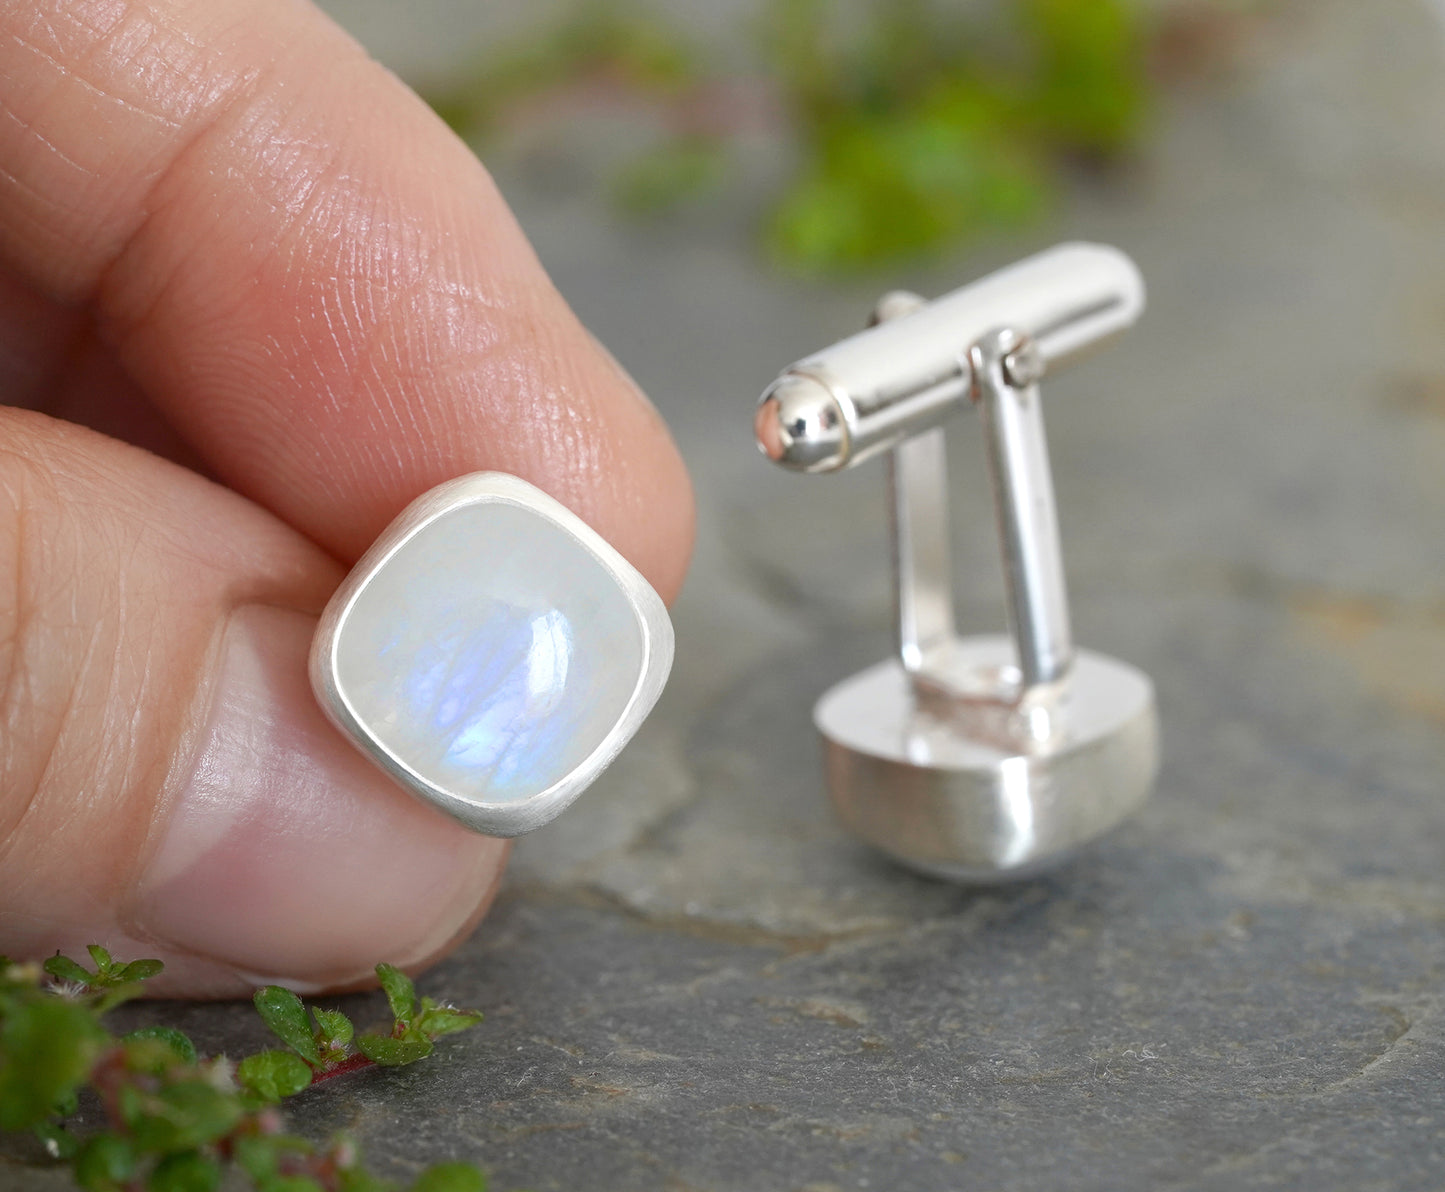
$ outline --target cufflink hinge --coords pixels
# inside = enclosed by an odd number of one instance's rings
[[[1152,684],[1135,667],[1074,647],[1040,390],[1044,374],[1133,324],[1143,309],[1143,287],[1131,262],[1115,249],[1070,244],[931,302],[902,291],[883,296],[866,331],[791,366],[763,395],[754,424],[760,447],[775,463],[802,472],[832,471],[888,453],[898,656],[844,681],[821,697],[814,717],[824,739],[830,794],[843,821],[860,836],[915,867],[965,880],[994,880],[1039,869],[1108,830],[1147,796],[1158,761]],[[1008,636],[960,637],[955,626],[946,453],[941,423],[971,402],[981,417],[1005,580]]]

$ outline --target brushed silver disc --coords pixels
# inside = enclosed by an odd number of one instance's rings
[[[1104,655],[1081,650],[1045,709],[1047,732],[1015,708],[994,700],[952,698],[921,691],[897,660],[887,660],[832,687],[817,703],[813,719],[824,740],[828,788],[837,813],[851,832],[911,867],[962,882],[988,883],[1023,877],[1055,864],[1115,826],[1148,797],[1158,766],[1158,734],[1153,685],[1143,671]],[[959,639],[950,662],[966,688],[969,675],[1006,673],[1012,664],[1013,642],[1002,636]]]

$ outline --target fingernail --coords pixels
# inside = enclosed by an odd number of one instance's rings
[[[250,974],[300,986],[321,987],[355,981],[380,961],[414,963],[439,951],[469,920],[494,883],[505,857],[505,843],[467,832],[397,788],[349,746],[321,714],[309,690],[306,666],[315,619],[291,610],[247,605],[233,613],[226,629],[206,720],[193,765],[175,797],[164,832],[139,886],[133,917],[137,934]]]

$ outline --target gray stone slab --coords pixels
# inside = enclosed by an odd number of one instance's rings
[[[585,189],[503,155],[495,170],[563,292],[655,398],[696,470],[701,516],[697,564],[676,612],[679,664],[658,712],[613,771],[562,820],[520,844],[505,895],[471,940],[423,981],[429,992],[487,1009],[488,1021],[417,1068],[338,1081],[307,1094],[294,1113],[303,1130],[350,1129],[397,1175],[446,1156],[482,1161],[500,1188],[776,1190],[891,1189],[1437,1189],[1445,1185],[1445,229],[1445,40],[1431,10],[1410,0],[1279,5],[1263,36],[1229,78],[1174,94],[1161,116],[1156,150],[1129,185],[1107,193],[1081,185],[1050,228],[914,276],[825,288],[771,277],[744,250],[738,219],[686,218],[657,230],[616,225]],[[747,425],[753,396],[787,361],[856,327],[882,283],[937,292],[1059,238],[1109,240],[1136,255],[1152,288],[1146,324],[1045,394],[1079,640],[1145,667],[1159,684],[1166,754],[1156,797],[1130,825],[1056,875],[995,891],[964,891],[908,874],[849,841],[828,817],[808,713],[821,690],[887,651],[888,590],[880,470],[809,480],[776,474],[754,456]],[[1002,619],[977,430],[962,420],[953,437],[962,623],[985,632]],[[247,1008],[194,1006],[173,1013],[212,1049],[260,1043]],[[379,51],[423,57],[398,10],[334,0]],[[374,998],[348,1001],[361,1018],[381,1016]],[[56,1186],[37,1171],[18,1180],[26,1190]],[[475,14],[453,5],[448,37]]]

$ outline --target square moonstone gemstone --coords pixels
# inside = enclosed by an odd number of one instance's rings
[[[412,791],[477,830],[504,836],[529,831],[559,813],[616,755],[656,701],[670,666],[673,634],[660,598],[614,549],[564,507],[515,477],[483,473],[448,483],[422,497],[396,520],[343,584],[324,614],[312,656],[313,684],[323,708],[363,751]]]

